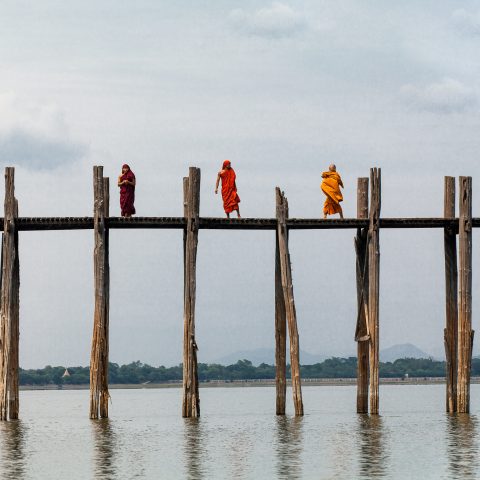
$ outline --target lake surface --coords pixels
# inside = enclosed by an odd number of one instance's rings
[[[205,388],[200,390],[202,417],[198,420],[181,419],[181,389],[112,390],[111,419],[91,422],[88,417],[89,391],[21,391],[21,421],[0,423],[0,479],[7,479],[178,479],[362,479],[377,478],[400,479],[480,479],[479,442],[480,420],[480,385],[472,385],[472,414],[450,417],[444,413],[444,385],[385,386],[380,389],[380,417],[355,414],[356,387],[303,387],[305,414],[304,418],[294,418],[289,390],[288,416],[282,418],[275,415],[275,391],[273,387]]]

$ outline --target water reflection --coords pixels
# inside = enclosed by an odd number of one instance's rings
[[[184,432],[184,464],[186,465],[187,475],[187,479],[198,480],[204,479],[204,466],[202,462],[203,456],[203,440],[201,419],[197,418],[185,418],[184,423],[185,427]]]
[[[449,462],[449,468],[452,478],[471,479],[478,478],[476,475],[479,466],[478,459],[477,425],[478,421],[476,417],[466,414],[458,414],[447,416],[447,447]]]
[[[116,479],[116,466],[115,455],[116,435],[111,420],[107,419],[103,419],[92,421],[92,425],[94,438],[94,456],[95,478],[110,480],[109,479]]]
[[[303,417],[295,417],[289,418],[285,416],[276,416],[276,451],[277,463],[276,468],[278,479],[297,479],[302,478],[302,459],[301,459],[303,448]]]
[[[20,420],[13,420],[15,421],[0,422],[0,428],[1,460],[1,467],[0,474],[2,479],[21,479],[25,478],[26,468],[25,448],[26,436],[26,429]]]
[[[389,457],[389,448],[386,444],[387,440],[383,420],[379,415],[358,415],[358,426],[360,473],[363,478],[383,478],[387,476]]]

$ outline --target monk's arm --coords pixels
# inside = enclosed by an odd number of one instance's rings
[[[118,181],[117,185],[120,186],[124,183],[121,181],[121,176],[118,177]]]
[[[343,189],[344,187],[344,186],[342,181],[340,178],[339,183],[339,184]]]
[[[215,188],[215,194],[219,193],[218,192],[219,183],[221,178],[221,176],[220,171],[217,176],[217,178]]]

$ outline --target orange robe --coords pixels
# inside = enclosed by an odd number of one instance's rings
[[[343,187],[343,184],[340,175],[336,172],[332,172],[328,171],[322,173],[323,180],[321,185],[321,189],[326,196],[326,200],[324,204],[324,208],[323,210],[324,214],[331,215],[342,211],[340,204],[343,200],[342,194],[340,190],[340,186]]]
[[[225,213],[230,213],[235,210],[239,209],[240,198],[237,193],[237,189],[235,180],[236,176],[235,171],[231,168],[229,169],[223,169],[220,173],[222,184],[222,196],[224,207]]]

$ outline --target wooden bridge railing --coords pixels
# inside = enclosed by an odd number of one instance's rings
[[[379,294],[380,230],[386,228],[438,228],[444,230],[446,290],[446,327],[444,331],[447,369],[446,408],[448,412],[468,412],[470,403],[470,374],[473,338],[471,306],[472,302],[472,228],[480,227],[480,218],[472,218],[472,177],[459,177],[459,218],[455,218],[455,179],[446,176],[444,218],[380,218],[381,180],[380,169],[371,169],[369,178],[359,178],[357,218],[344,219],[288,218],[288,201],[280,189],[276,188],[276,218],[249,218],[235,219],[200,217],[200,170],[192,166],[184,182],[184,217],[142,217],[126,218],[109,216],[108,178],[103,177],[103,167],[94,167],[94,217],[18,217],[18,201],[14,195],[14,168],[5,169],[5,214],[0,220],[2,235],[0,314],[0,420],[17,419],[19,411],[18,384],[19,284],[18,232],[29,231],[93,229],[95,241],[94,254],[95,303],[90,372],[90,418],[108,417],[109,287],[109,229],[182,229],[184,234],[184,334],[182,416],[195,417],[200,415],[197,363],[197,342],[195,335],[196,259],[199,229],[270,230],[276,232],[275,291],[276,397],[276,413],[285,415],[286,373],[286,331],[288,326],[290,341],[290,357],[295,415],[304,415],[300,377],[299,340],[288,244],[289,231],[311,229],[356,229],[355,245],[357,257],[357,289],[358,311],[355,333],[358,349],[357,412],[379,414]],[[459,261],[457,270],[457,236]]]

